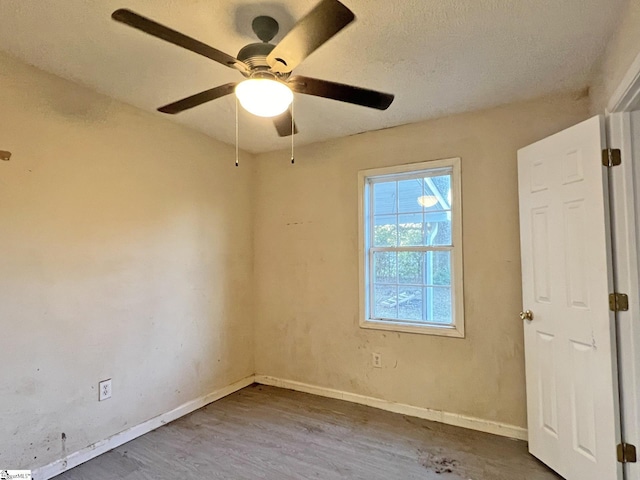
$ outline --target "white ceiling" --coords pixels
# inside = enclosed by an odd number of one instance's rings
[[[294,73],[386,91],[397,95],[388,111],[379,111],[309,96],[296,95],[295,118],[301,133],[295,136],[298,145],[436,117],[587,86],[626,0],[342,0],[355,14],[357,20],[310,56]],[[251,20],[258,15],[271,15],[280,22],[281,35],[317,3],[313,0],[130,0],[0,0],[0,48],[40,68],[151,112],[160,106],[217,85],[242,79],[240,74],[214,62],[110,20],[111,11],[123,6],[235,56],[241,47],[256,40],[251,30]],[[234,99],[232,95],[169,118],[228,143],[234,143]],[[259,152],[288,147],[290,140],[277,137],[271,121],[240,112],[240,147],[246,151]]]

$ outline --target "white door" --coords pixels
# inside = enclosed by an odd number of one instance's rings
[[[612,290],[612,277],[608,213],[607,170],[602,164],[602,150],[605,146],[604,119],[598,116],[520,150],[518,156],[523,302],[524,310],[532,310],[533,319],[524,321],[529,444],[530,452],[568,480],[622,480],[622,469],[616,458],[616,446],[620,440],[614,314],[609,310],[608,295]]]

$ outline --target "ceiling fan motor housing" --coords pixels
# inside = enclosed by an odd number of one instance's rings
[[[270,67],[266,60],[266,58],[275,47],[275,45],[268,43],[254,43],[247,45],[240,50],[237,55],[237,59],[248,65],[252,70],[258,68],[263,69],[267,69]]]
[[[267,61],[267,57],[271,51],[275,48],[275,45],[268,43],[252,43],[242,48],[238,53],[237,58],[249,66],[250,70],[248,76],[254,78],[258,76],[275,79],[285,80],[290,76],[290,72],[285,73],[273,71]]]

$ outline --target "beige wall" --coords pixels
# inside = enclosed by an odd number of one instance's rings
[[[629,0],[628,6],[621,18],[612,38],[607,45],[604,56],[598,69],[597,77],[592,89],[592,112],[597,113],[603,113],[609,101],[620,84],[632,63],[640,52],[640,0]]]
[[[245,162],[237,170],[233,165],[234,149],[153,115],[113,101],[0,54],[0,149],[13,151],[12,161],[0,164],[0,467],[35,468],[254,373],[251,290],[252,268],[252,161]],[[113,399],[98,403],[98,380],[113,378]]]
[[[519,426],[526,426],[522,325],[517,316],[521,306],[516,150],[588,117],[588,98],[581,95],[554,97],[358,135],[299,148],[296,153],[296,166],[289,165],[287,152],[258,155],[255,234],[257,296],[256,364],[258,373],[352,392],[417,406],[463,414]],[[358,327],[358,262],[357,171],[361,169],[458,156],[462,158],[462,173],[466,339],[458,339],[367,330]],[[383,369],[374,369],[371,365],[371,352],[383,354]]]

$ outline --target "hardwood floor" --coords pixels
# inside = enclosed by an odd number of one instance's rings
[[[411,479],[434,480],[551,480],[560,478],[527,453],[526,443],[401,415],[350,403],[272,387],[254,385],[244,389],[58,476],[55,480],[109,480],[274,479],[353,479],[372,480]]]

